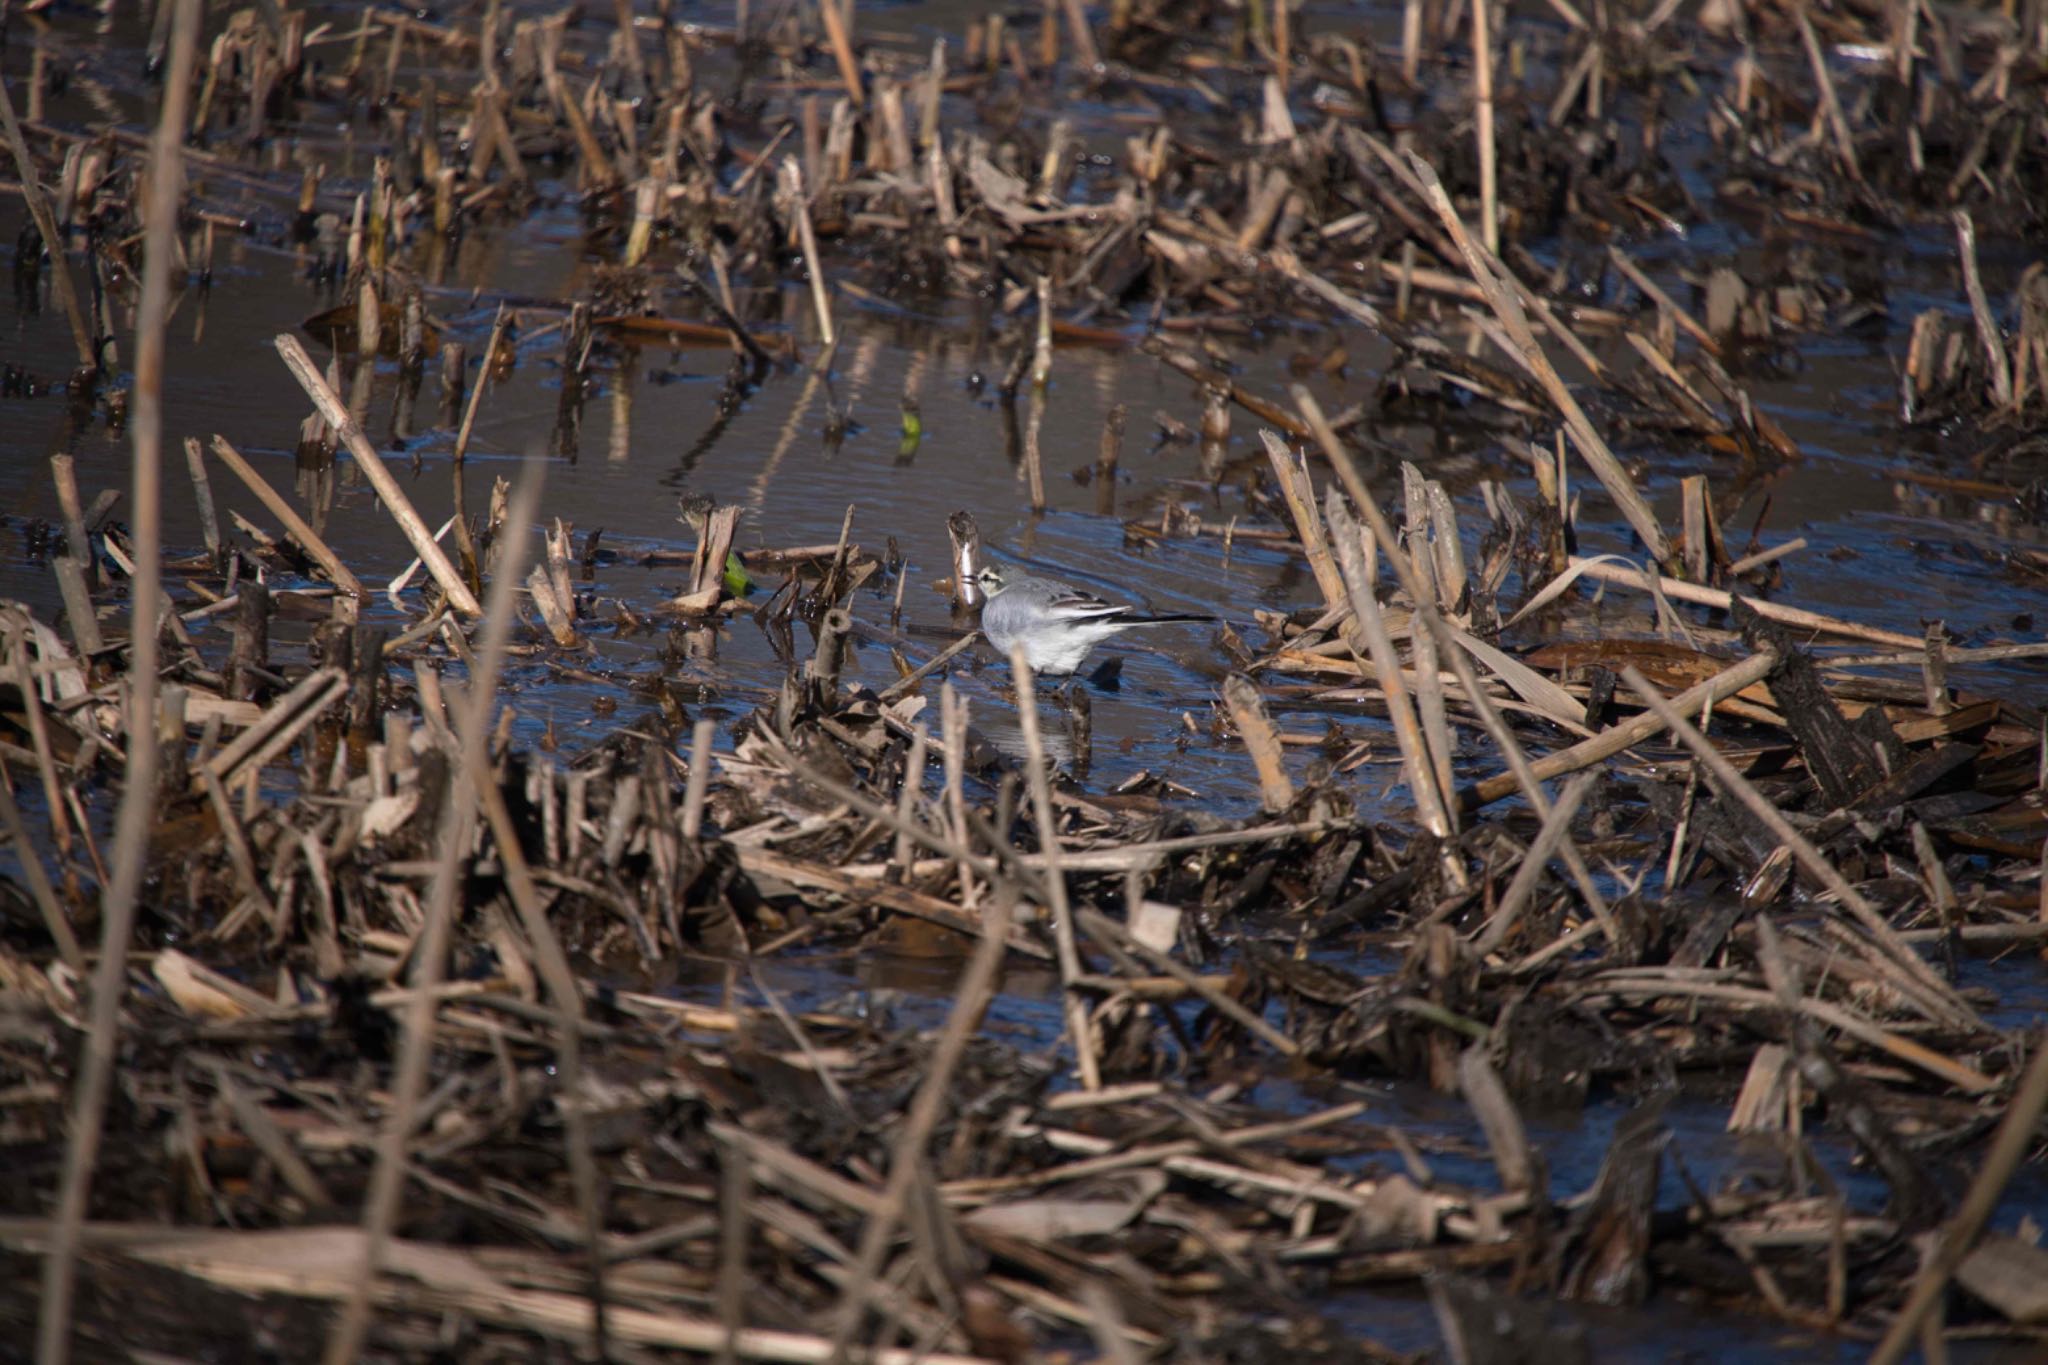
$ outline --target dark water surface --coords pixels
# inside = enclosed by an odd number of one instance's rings
[[[809,545],[834,540],[851,505],[854,539],[873,551],[893,540],[906,564],[900,629],[918,659],[959,633],[943,596],[949,512],[973,510],[995,554],[1161,610],[1222,614],[1257,644],[1251,613],[1313,603],[1315,584],[1293,552],[1214,536],[1149,545],[1126,537],[1125,520],[1154,524],[1175,504],[1219,527],[1247,514],[1237,471],[1262,461],[1255,422],[1241,412],[1221,465],[1190,445],[1154,446],[1155,410],[1198,426],[1203,399],[1192,383],[1132,348],[1061,346],[1042,418],[1047,514],[1032,516],[1017,450],[1028,402],[1007,414],[992,390],[1032,318],[992,316],[990,302],[881,294],[835,300],[843,335],[829,375],[778,371],[731,412],[720,408],[728,356],[722,348],[603,353],[571,452],[558,437],[559,338],[530,342],[509,380],[488,393],[463,473],[472,510],[531,456],[545,465],[544,509],[614,551],[584,588],[600,600],[585,666],[616,684],[562,680],[539,662],[512,668],[513,704],[529,741],[552,726],[566,758],[652,707],[641,688],[659,674],[660,631],[629,637],[604,625],[622,603],[645,616],[681,587],[686,568],[640,564],[645,552],[691,547],[674,505],[685,491],[742,507],[741,548]],[[1724,523],[1737,546],[1768,497],[1765,545],[1803,534],[1810,548],[1788,560],[1781,601],[1911,633],[1941,618],[1970,645],[2042,639],[2048,590],[2006,563],[2011,550],[2045,545],[2018,505],[1926,493],[1899,472],[1971,475],[1957,463],[1982,437],[1897,430],[1897,377],[1912,316],[1925,306],[1965,312],[1950,238],[1913,229],[1872,243],[1789,242],[1731,218],[1627,247],[1680,300],[1715,265],[1755,272],[1793,248],[1815,252],[1823,279],[1857,281],[1882,311],[1853,335],[1789,338],[1776,375],[1753,366],[1745,380],[1806,453],[1802,462],[1760,476],[1708,451],[1624,448],[1666,525],[1676,525],[1679,478],[1699,472],[1747,498]],[[186,437],[226,436],[283,489],[299,483],[292,450],[308,406],[271,342],[337,301],[285,235],[291,202],[199,169],[208,202],[249,216],[252,235],[222,238],[213,283],[178,295],[166,398],[166,542],[182,552],[201,544],[193,494],[176,451]],[[1095,696],[1092,791],[1147,773],[1189,789],[1189,805],[1241,815],[1258,799],[1250,762],[1208,729],[1228,661],[1203,627],[1157,631],[1127,647],[1121,691]],[[523,222],[478,226],[428,274],[430,310],[470,347],[472,383],[498,300],[571,300],[618,244],[587,232],[570,183],[541,181],[541,203]],[[128,482],[127,434],[58,395],[0,398],[0,591],[55,619],[55,580],[28,552],[27,526],[60,519],[46,458],[73,453],[85,499]],[[1838,1344],[1688,1308],[1654,1315],[1582,1313],[1598,1359],[1838,1360],[1860,1353]],[[936,1024],[948,1005],[957,965],[823,953],[763,968],[768,985],[806,1003],[878,993],[904,1022]],[[404,424],[395,417],[398,373],[385,361],[370,375],[363,421],[432,525],[449,515],[453,430],[442,424],[435,366]],[[1262,1086],[1257,1099],[1283,1111],[1367,1097],[1373,1117],[1474,1153],[1438,1161],[1446,1177],[1489,1186],[1483,1141],[1463,1104],[1403,1087],[1303,1087],[1283,1077]],[[1225,343],[1253,390],[1284,394],[1295,352],[1324,352],[1337,332],[1353,357],[1347,373],[1306,380],[1329,412],[1371,398],[1387,348],[1352,327],[1299,325]],[[103,95],[136,130],[154,113],[139,76],[139,36],[121,16],[105,35],[75,10],[34,35],[21,20],[0,60],[14,81],[37,40],[110,77]],[[1526,499],[1533,486],[1482,433],[1387,426],[1374,437],[1455,490],[1472,539],[1484,523],[1474,481],[1492,476]],[[411,554],[345,455],[315,522],[365,582],[389,579]],[[711,690],[707,713],[732,719],[772,692],[786,672],[769,636],[744,615],[721,629],[716,655],[682,673]],[[1535,1125],[1560,1199],[1587,1189],[1629,1097],[1597,1096],[1582,1114]],[[1677,1155],[1708,1189],[1747,1157],[1721,1127],[1731,1095],[1684,1092],[1667,1109]],[[4,311],[0,363],[54,381],[70,370],[71,344],[61,313],[49,300]],[[304,127],[259,154],[274,168],[300,155],[333,158],[340,181],[366,178],[379,125],[359,115]],[[1337,1309],[1362,1332],[1395,1346],[1432,1346],[1437,1334],[1422,1298],[1350,1294]],[[989,1026],[1030,1048],[1050,1048],[1061,1027],[1051,983],[1016,976]],[[748,316],[818,352],[802,281],[742,290]],[[2025,1023],[2048,1005],[2038,958],[1971,966],[2009,1001],[1998,1022]],[[957,677],[978,723],[1000,741],[1015,726],[1001,665],[978,661]],[[881,8],[878,25],[929,41],[983,7],[940,3]],[[1371,761],[1341,780],[1369,814],[1403,821],[1393,767]],[[1332,721],[1393,757],[1385,727],[1364,714],[1282,710],[1283,728],[1318,735]],[[1106,413],[1121,402],[1131,415],[1114,488],[1074,477],[1094,463]],[[1585,474],[1582,545],[1628,554],[1627,531]],[[1952,675],[2033,706],[2046,696],[2040,671],[2017,665]],[[1813,1143],[1862,1209],[1882,1206],[1883,1184],[1852,1170],[1848,1146],[1819,1136]],[[1116,147],[1115,100],[1061,107],[1089,138]],[[1351,13],[1376,30],[1395,31],[1401,6],[1316,3],[1305,23]],[[50,102],[49,121],[77,126],[104,117],[81,81]],[[2048,1214],[2039,1170],[2029,1168],[1997,1224]],[[1647,598],[1609,596],[1605,629],[1653,631]],[[883,577],[854,600],[857,617],[887,628],[895,582]],[[27,212],[15,195],[0,197],[0,256],[11,262]],[[2024,262],[1986,246],[1987,289],[2003,301]],[[216,496],[266,527],[271,519],[216,465]],[[878,685],[894,677],[885,651],[865,645],[849,676]],[[923,441],[905,454],[900,410],[908,393],[922,410]],[[855,241],[832,268],[873,289]],[[1707,172],[1680,164],[1702,206],[1715,204]],[[1687,1199],[1667,1162],[1663,1206]],[[711,979],[676,990],[710,998],[723,988]],[[835,410],[848,424],[843,440],[826,439]],[[1316,754],[1304,745],[1290,751],[1298,773]],[[1627,348],[1592,338],[1606,360]]]

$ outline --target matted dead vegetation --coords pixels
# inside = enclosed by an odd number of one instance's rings
[[[1724,451],[1751,482],[1801,454],[1741,379],[1745,357],[1856,322],[1854,296],[1813,275],[1704,277],[1691,307],[1658,288],[1626,243],[1696,212],[1649,124],[1619,126],[1612,92],[1709,80],[1724,204],[1820,235],[1948,223],[1967,309],[1920,317],[1900,366],[1899,423],[1944,423],[1975,451],[1963,488],[2006,497],[2032,477],[2048,383],[2042,268],[1997,300],[1980,280],[1979,240],[2041,241],[2044,17],[1712,5],[1627,18],[1415,5],[1396,48],[1311,29],[1286,5],[1051,4],[915,48],[832,1],[709,27],[651,9],[547,12],[493,2],[455,16],[273,4],[225,15],[161,4],[158,134],[44,123],[42,49],[6,129],[78,349],[73,402],[123,406],[141,470],[122,526],[53,460],[66,522],[38,530],[66,608],[59,626],[0,609],[0,811],[13,852],[0,965],[0,1135],[15,1173],[0,1232],[44,1359],[105,1358],[145,1329],[194,1354],[249,1337],[194,1311],[122,1312],[193,1283],[258,1299],[285,1358],[650,1358],[662,1348],[736,1359],[1407,1358],[1323,1311],[1349,1285],[1425,1285],[1450,1359],[1565,1358],[1584,1348],[1535,1312],[1547,1299],[1629,1305],[1680,1293],[1900,1353],[1949,1332],[2041,1342],[2043,1252],[1985,1226],[2016,1168],[2040,1147],[2048,1052],[1955,978],[1957,957],[2048,941],[2040,700],[1955,687],[1949,670],[2048,654],[2033,643],[1958,648],[1938,625],[1871,626],[1773,596],[1797,540],[1731,545],[1706,479],[1685,480],[1678,526],[1660,523],[1631,464],[1667,445]],[[835,301],[978,294],[994,314],[1035,507],[1046,502],[1037,434],[1058,342],[1141,346],[1207,395],[1198,433],[1221,458],[1238,413],[1260,430],[1259,519],[1129,523],[1128,537],[1239,536],[1299,550],[1320,598],[1216,635],[1237,666],[1194,744],[1242,745],[1264,808],[1227,821],[1148,781],[1090,789],[1087,691],[1051,707],[1017,669],[1022,759],[994,751],[945,677],[972,639],[974,517],[954,518],[960,642],[928,650],[851,609],[905,565],[857,540],[735,553],[733,508],[695,505],[688,586],[633,613],[687,660],[743,612],[788,642],[789,677],[722,733],[675,688],[580,755],[515,746],[499,679],[513,656],[575,670],[596,539],[546,517],[537,474],[465,508],[459,466],[493,376],[557,334],[564,381],[554,447],[573,450],[589,368],[620,344],[730,345],[730,403],[784,372],[830,368]],[[383,592],[225,440],[176,432],[208,527],[203,547],[159,543],[163,326],[173,273],[206,271],[219,231],[295,232],[342,280],[343,305],[277,349],[310,404],[301,462],[353,460],[420,557]],[[506,301],[477,377],[422,285],[463,232],[522,211],[550,166],[617,246],[585,298]],[[760,965],[829,943],[913,948],[960,964],[944,1026],[782,1000]],[[1342,413],[1232,374],[1230,340],[1291,317],[1363,322],[1393,347],[1373,396]],[[1422,1080],[1476,1113],[1493,1180],[1446,1179],[1428,1145],[1354,1101],[1274,1114],[1251,1095],[1265,1077]],[[1775,1168],[1660,1204],[1666,1089],[1717,1076],[1738,1087],[1729,1128],[1777,1136]],[[378,355],[397,359],[408,413],[435,363],[458,476],[445,510],[393,479],[359,416]],[[1484,480],[1481,512],[1374,441],[1377,418],[1453,409],[1512,454],[1534,496]],[[1363,819],[1348,776],[1369,754],[1340,739],[1304,778],[1272,713],[1305,700],[1386,718],[1411,818]],[[371,101],[389,138],[360,194],[241,155],[305,109]],[[1590,1189],[1560,1196],[1521,1108],[1639,1092]],[[1056,979],[1057,1056],[982,1027],[1007,971]],[[1641,562],[1578,554],[1574,509],[1588,480],[1640,543]],[[1813,1125],[1846,1135],[1890,1196],[1859,1208],[1806,1145]],[[809,331],[740,313],[733,280],[807,279]],[[1618,639],[1592,622],[1588,586],[1645,595],[1662,629]],[[712,957],[729,972],[720,1006],[655,988],[680,962]],[[887,643],[899,677],[879,690],[841,678],[853,637]],[[1060,99],[1117,108],[1121,152],[1089,152]],[[115,387],[114,298],[137,302],[133,392]],[[1575,292],[1586,271],[1627,281],[1613,309]],[[1126,415],[1117,409],[1095,468],[1113,477]],[[1366,944],[1398,964],[1371,976],[1344,965]]]

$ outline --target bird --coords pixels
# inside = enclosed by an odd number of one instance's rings
[[[1132,627],[1215,620],[1214,616],[1176,613],[1144,614],[1127,605],[1113,603],[1068,583],[990,564],[979,571],[975,580],[986,596],[981,619],[983,633],[994,647],[1006,654],[1021,644],[1032,672],[1052,677],[1071,677],[1097,642]]]

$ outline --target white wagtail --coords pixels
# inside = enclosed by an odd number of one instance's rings
[[[986,597],[981,616],[982,631],[994,647],[1006,655],[1020,644],[1034,673],[1057,677],[1072,675],[1096,643],[1127,628],[1183,622],[1210,621],[1214,617],[1190,614],[1144,614],[1127,605],[1114,604],[1070,584],[989,564],[975,576]]]

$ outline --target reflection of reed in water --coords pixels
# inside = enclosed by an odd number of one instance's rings
[[[979,727],[986,738],[1005,758],[1021,762],[1025,761],[1028,753],[1021,727],[1014,711],[990,708],[981,712],[983,719]],[[1055,769],[1072,769],[1076,752],[1070,734],[1061,728],[1041,725],[1040,736],[1046,758]]]

